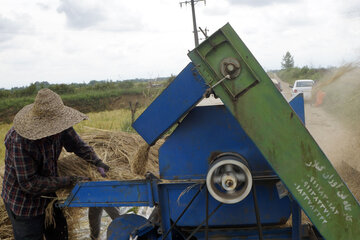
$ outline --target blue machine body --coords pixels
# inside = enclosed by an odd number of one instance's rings
[[[248,160],[253,176],[276,176],[263,156],[232,115],[223,105],[216,105],[214,106],[203,106],[194,108],[186,117],[162,146],[159,151],[159,157],[160,177],[163,179],[205,179],[209,167],[210,156],[217,153],[228,152],[238,153]]]
[[[194,107],[202,98],[207,88],[205,82],[190,63],[132,125],[148,143],[152,144],[172,126],[177,122],[178,125],[159,150],[159,164],[160,180],[149,174],[146,180],[79,183],[62,206],[67,207],[159,206],[161,215],[161,226],[163,234],[170,231],[172,222],[178,219],[176,226],[184,229],[196,227],[204,223],[207,214],[218,208],[216,212],[208,219],[209,236],[232,239],[258,239],[258,232],[256,228],[257,221],[255,213],[254,194],[250,194],[243,200],[235,204],[220,204],[206,191],[205,180],[210,164],[211,156],[218,153],[229,152],[239,154],[246,159],[253,177],[253,183],[256,188],[257,203],[264,235],[268,239],[307,239],[306,232],[301,224],[300,208],[297,203],[287,196],[280,198],[276,185],[279,179],[255,145],[224,105]],[[302,95],[297,95],[290,103],[294,110],[304,122],[304,104]],[[293,228],[277,226],[285,223],[292,213]],[[205,239],[204,231],[202,229],[194,236],[198,239]],[[167,234],[166,239],[173,239],[175,234]],[[133,218],[129,216],[128,225],[132,224]],[[127,221],[124,217],[120,222]],[[165,237],[160,234],[159,239]],[[111,232],[120,232],[112,229]]]

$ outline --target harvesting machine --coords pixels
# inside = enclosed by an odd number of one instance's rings
[[[132,125],[150,146],[171,129],[159,151],[159,179],[149,172],[144,180],[91,182],[78,183],[62,206],[67,207],[95,207],[148,206],[154,209],[149,218],[133,214],[126,214],[114,220],[109,226],[107,232],[108,239],[126,239],[133,238],[161,240],[229,239],[360,239],[359,217],[360,211],[358,203],[317,144],[305,127],[304,104],[302,95],[298,95],[288,102],[276,88],[266,73],[230,25],[226,24],[187,55],[192,60]],[[197,105],[201,100],[212,94],[219,98],[223,104]],[[305,212],[312,224],[302,224],[301,209]]]

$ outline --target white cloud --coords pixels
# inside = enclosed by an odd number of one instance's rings
[[[15,37],[16,35],[21,34],[30,34],[31,32],[31,26],[29,25],[29,21],[30,17],[26,15],[19,15],[15,17],[17,18],[9,18],[5,16],[2,16],[0,12],[0,43],[3,42],[7,41]]]
[[[95,1],[77,0],[73,1],[67,0],[60,0],[60,5],[57,10],[60,13],[64,13],[66,16],[68,26],[79,29],[87,28],[96,24],[102,21],[105,17],[101,10],[100,4]]]
[[[44,10],[49,10],[50,8],[51,7],[47,4],[42,2],[39,2],[35,4],[41,9]]]
[[[238,5],[255,7],[259,7],[271,5],[280,4],[284,3],[289,4],[297,2],[302,0],[271,0],[273,1],[267,0],[228,0],[231,4]]]
[[[180,8],[178,2],[163,0],[140,0],[136,1],[116,0],[41,0],[35,1],[17,0],[3,0],[0,12],[0,87],[24,86],[36,81],[47,81],[52,83],[69,82],[86,82],[93,79],[121,79],[166,76],[179,73],[188,62],[187,51],[194,48],[191,10],[190,6]],[[210,34],[229,22],[265,69],[279,69],[282,56],[289,50],[294,56],[296,65],[301,66],[305,65],[322,66],[336,65],[359,57],[360,49],[360,22],[358,17],[349,17],[348,11],[359,6],[358,0],[339,1],[335,0],[300,0],[288,3],[281,0],[268,4],[263,1],[249,4],[247,0],[239,4],[229,0],[208,0],[206,6],[201,2],[196,5],[197,24],[201,27],[210,29]],[[262,7],[253,7],[255,3]]]

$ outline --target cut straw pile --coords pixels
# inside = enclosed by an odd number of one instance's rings
[[[145,178],[144,175],[146,172],[150,172],[157,176],[159,175],[158,162],[158,150],[164,141],[160,139],[154,146],[150,147],[139,135],[131,133],[121,132],[102,131],[98,130],[91,133],[87,133],[82,135],[83,140],[91,145],[103,162],[110,166],[110,170],[105,179],[99,174],[94,166],[73,154],[63,152],[58,162],[58,170],[60,176],[85,176],[90,177],[92,181],[122,180],[139,179]],[[80,219],[85,215],[82,208],[67,208],[63,210],[67,219],[69,230],[69,239],[79,239]],[[9,221],[2,201],[0,201],[0,239],[12,239],[12,232],[11,225]],[[71,189],[62,189],[57,192],[58,199],[53,200],[65,200]],[[53,222],[51,205],[50,203],[46,213],[46,224]]]
[[[1,198],[0,200],[0,240],[7,240],[14,239],[13,237],[13,233],[11,223],[9,219],[3,202]],[[0,193],[2,189],[3,175],[4,171],[4,167],[0,167]]]

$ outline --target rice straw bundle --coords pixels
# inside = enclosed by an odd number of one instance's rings
[[[150,146],[146,143],[143,143],[136,152],[131,159],[129,163],[130,164],[130,168],[132,173],[140,175],[144,175],[146,170],[146,167],[148,159],[148,155]]]

